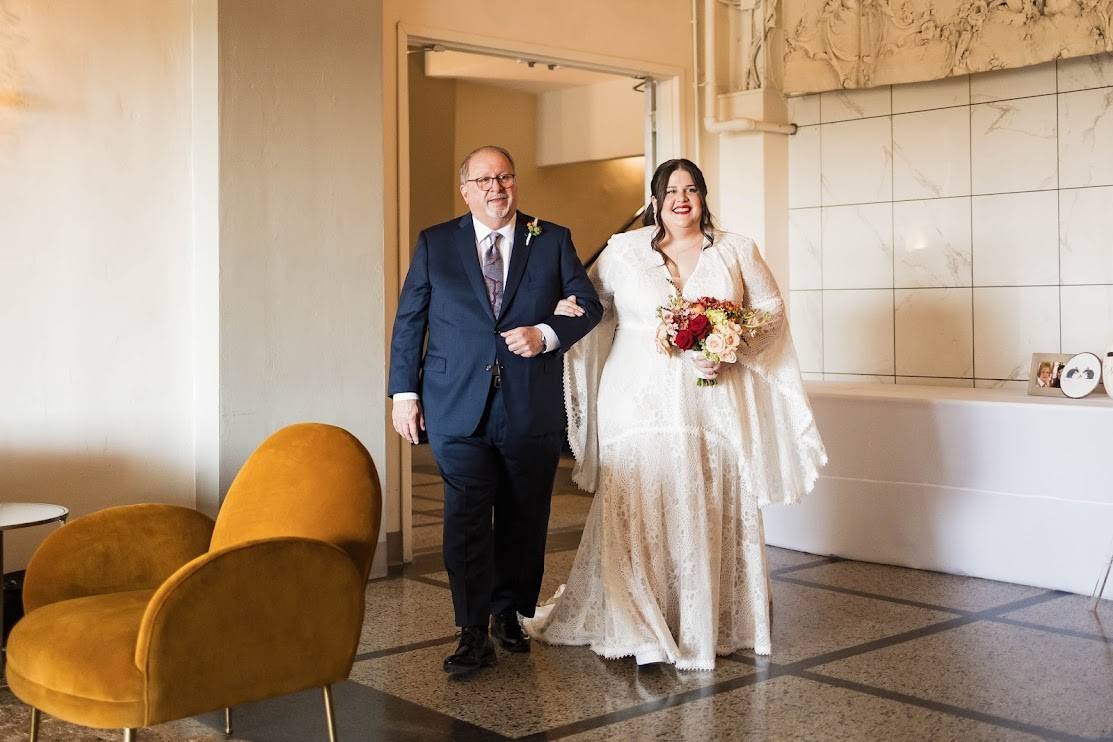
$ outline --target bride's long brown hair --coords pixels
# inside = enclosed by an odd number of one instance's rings
[[[701,214],[699,228],[710,244],[714,242],[714,226],[713,219],[707,204],[707,188],[705,178],[696,164],[685,158],[669,159],[657,167],[651,180],[651,193],[658,205],[663,204],[671,175],[678,170],[683,170],[690,174],[700,197]],[[660,220],[656,209],[651,203],[647,208],[644,215],[644,226],[658,226],[651,240],[651,245],[654,250],[659,250],[659,244],[666,234],[664,226]]]

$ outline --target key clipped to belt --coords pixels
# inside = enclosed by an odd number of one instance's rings
[[[497,361],[493,364],[489,364],[484,368],[492,374],[492,386],[497,389],[501,387],[501,365]]]

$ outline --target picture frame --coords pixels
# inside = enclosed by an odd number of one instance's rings
[[[1071,357],[1062,371],[1060,378],[1060,387],[1065,395],[1073,399],[1081,399],[1095,391],[1102,384],[1102,363],[1097,354],[1089,352],[1082,352]]]
[[[1032,353],[1027,391],[1027,395],[1067,398],[1060,387],[1061,375],[1072,354],[1054,353]]]

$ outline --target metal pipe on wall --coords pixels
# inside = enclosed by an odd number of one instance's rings
[[[717,134],[722,133],[753,131],[791,135],[797,131],[796,124],[780,124],[742,117],[721,121],[717,118],[716,96],[717,62],[715,53],[716,37],[715,5],[717,0],[704,0],[704,117],[703,121],[704,127],[709,133]]]

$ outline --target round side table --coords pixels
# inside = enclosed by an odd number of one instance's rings
[[[62,506],[43,503],[24,503],[0,503],[0,644],[2,644],[6,625],[5,621],[2,589],[4,569],[4,532],[12,530],[57,522],[64,524],[69,514],[68,509]],[[4,655],[0,650],[0,670],[4,664]]]

